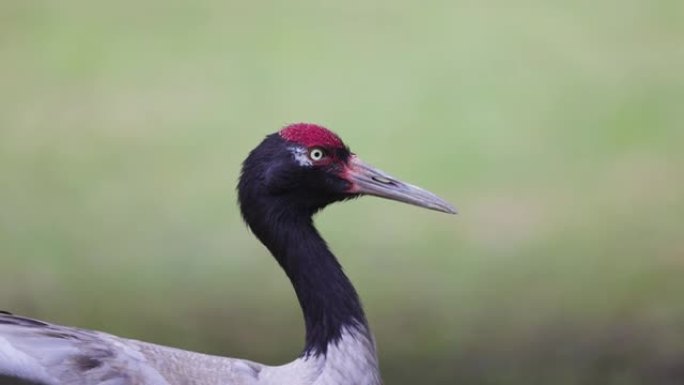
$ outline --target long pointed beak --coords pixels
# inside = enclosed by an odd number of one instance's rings
[[[430,192],[421,188],[398,180],[380,170],[373,167],[365,163],[354,155],[350,160],[348,168],[344,171],[347,180],[352,183],[349,193],[366,194],[398,201],[434,210],[452,214],[456,214],[457,210],[449,203]]]

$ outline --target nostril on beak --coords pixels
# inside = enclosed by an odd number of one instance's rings
[[[379,176],[373,176],[372,179],[377,182],[382,184],[391,185],[395,185],[395,183],[393,180]]]

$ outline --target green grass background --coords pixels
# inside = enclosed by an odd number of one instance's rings
[[[0,308],[64,324],[97,329],[164,344],[277,364],[298,355],[304,332],[294,295],[282,272],[240,222],[234,188],[241,160],[265,135],[292,121],[313,121],[332,127],[366,161],[451,200],[462,212],[457,218],[372,198],[330,207],[316,221],[359,289],[376,335],[386,384],[683,384],[684,380],[684,2],[674,0],[578,1],[282,1],[242,2],[220,1],[4,1],[0,3]]]

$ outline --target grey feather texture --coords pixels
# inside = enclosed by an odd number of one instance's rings
[[[0,312],[0,385],[229,385],[336,385],[340,384],[379,385],[380,381],[374,343],[367,330],[345,330],[340,340],[330,346],[325,356],[304,356],[282,366],[269,366],[245,360],[206,355],[118,337],[106,333],[56,325]]]
[[[251,364],[244,361],[208,356],[117,337],[106,333],[49,324],[27,318],[6,314],[0,314],[0,374],[24,379],[47,385],[89,385],[93,384],[112,385],[140,385],[206,384],[211,382],[228,385],[253,382],[260,369],[259,364]],[[192,378],[198,371],[202,372],[203,381],[199,382]],[[183,381],[170,382],[169,378],[180,379],[185,377]],[[234,382],[239,377],[247,382]],[[243,365],[236,365],[238,361]]]

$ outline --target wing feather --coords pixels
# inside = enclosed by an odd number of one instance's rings
[[[55,325],[32,319],[0,312],[0,379],[10,377],[45,385],[167,385],[216,384],[227,385],[258,384],[260,373],[265,366],[249,361],[205,355],[118,337],[101,332]]]

